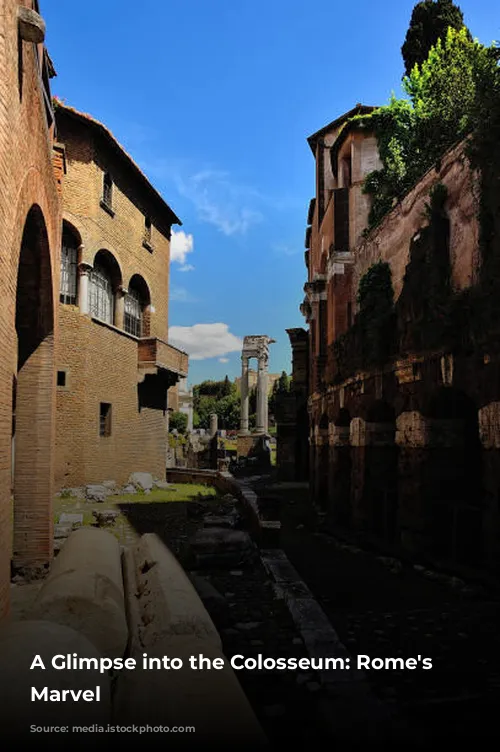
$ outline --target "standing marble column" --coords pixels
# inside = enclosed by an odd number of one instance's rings
[[[249,434],[249,379],[248,370],[249,366],[248,357],[242,355],[242,367],[241,390],[241,402],[240,425],[240,434],[245,435]]]
[[[261,355],[258,360],[257,402],[257,425],[256,427],[257,433],[267,433],[268,427],[268,396],[267,359],[265,355]]]
[[[214,413],[213,413],[209,415],[210,423],[210,438],[212,438],[217,435],[218,429],[218,415]]]
[[[125,298],[129,291],[122,285],[117,288],[115,299],[115,306],[113,319],[113,323],[117,328],[122,329],[124,328],[125,312]]]
[[[85,263],[81,263],[78,265],[79,279],[79,288],[78,292],[80,312],[83,315],[88,315],[90,311],[90,274],[92,270],[92,266]]]

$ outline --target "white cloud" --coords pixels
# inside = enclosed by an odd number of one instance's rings
[[[229,331],[229,325],[222,323],[214,323],[212,324],[196,324],[192,326],[172,326],[169,330],[169,342],[176,347],[187,352],[193,360],[201,360],[225,355],[231,352],[242,351],[243,341]]]
[[[194,270],[195,268],[193,265],[189,264],[185,264],[185,265],[180,267],[178,270],[178,271],[183,272],[188,272]]]
[[[186,303],[191,302],[195,302],[196,300],[185,288],[174,286],[171,287],[170,294],[170,301],[177,302]]]
[[[239,185],[232,181],[227,173],[218,170],[204,169],[186,177],[177,175],[176,179],[178,191],[194,203],[201,220],[213,225],[226,236],[246,233],[249,228],[263,219],[262,214],[255,206],[255,202],[260,200],[259,193],[250,187]]]
[[[219,362],[222,363],[227,363],[229,362],[229,358],[224,357],[220,357],[222,358],[219,358]]]
[[[301,252],[301,248],[299,244],[290,244],[281,242],[279,243],[275,243],[271,246],[274,252],[279,255],[288,256],[292,256],[296,255]]]
[[[177,262],[184,265],[183,271],[188,271],[195,267],[186,264],[186,256],[193,251],[193,238],[192,234],[187,234],[183,231],[176,232],[172,229],[170,245],[170,254],[171,262]]]

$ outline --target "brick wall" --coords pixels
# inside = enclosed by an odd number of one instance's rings
[[[58,139],[64,144],[67,170],[63,185],[63,217],[76,231],[82,243],[79,260],[92,266],[98,250],[108,250],[119,264],[122,287],[128,288],[131,276],[140,274],[147,284],[151,303],[149,318],[149,339],[140,341],[122,331],[123,321],[115,320],[116,326],[104,325],[83,314],[79,306],[60,305],[60,331],[57,368],[66,373],[64,386],[57,387],[56,488],[68,487],[107,480],[125,483],[132,472],[145,471],[163,479],[165,475],[167,443],[167,416],[163,409],[139,408],[138,379],[138,361],[150,363],[160,362],[168,367],[186,362],[186,357],[151,338],[168,341],[168,301],[171,213],[165,205],[161,213],[155,195],[150,195],[123,153],[117,152],[93,121],[87,122],[71,112],[59,107],[57,111]],[[111,436],[99,436],[100,403],[111,404]],[[113,180],[112,213],[102,207],[104,173],[109,172]],[[151,217],[151,236],[149,249],[144,243],[145,216]]]
[[[119,483],[125,483],[132,471],[147,471],[162,479],[165,474],[166,430],[166,417],[162,410],[138,409],[137,380],[137,340],[81,314],[76,307],[61,306],[58,369],[66,369],[66,387],[57,387],[56,488],[69,487],[105,480],[114,480]],[[100,403],[111,404],[111,436],[99,436]]]
[[[168,336],[168,303],[170,248],[168,223],[170,217],[161,214],[156,203],[150,199],[135,178],[133,171],[123,166],[122,161],[96,132],[92,123],[86,124],[77,120],[62,108],[56,110],[59,140],[65,145],[67,172],[64,180],[63,203],[64,219],[73,225],[80,235],[83,246],[80,261],[92,265],[97,252],[103,248],[111,252],[120,267],[123,286],[128,288],[131,277],[135,274],[140,274],[147,284],[151,299],[150,334],[167,342]],[[113,180],[112,208],[114,212],[113,217],[101,207],[104,172],[109,172]],[[144,248],[143,241],[146,215],[152,218],[151,251]]]
[[[51,310],[59,283],[60,207],[52,167],[52,137],[45,118],[35,45],[19,40],[17,20],[18,0],[4,0],[0,17],[0,376],[0,619],[8,612],[10,569],[13,536],[11,508],[12,469],[12,406],[13,380],[17,373],[16,295],[21,243],[28,214],[33,206],[37,206],[38,228],[45,233],[44,243],[37,245],[37,263],[45,265],[39,302],[47,319],[51,318],[51,329],[27,363],[17,396],[18,430],[15,515],[17,532],[16,548],[21,564],[47,561],[51,554],[51,486],[54,413],[52,400],[54,380],[53,357],[54,338],[57,334],[57,312]],[[23,431],[23,425],[29,427],[29,441]],[[33,462],[26,462],[28,452]]]

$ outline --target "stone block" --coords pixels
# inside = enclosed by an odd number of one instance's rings
[[[150,473],[140,472],[135,472],[130,475],[129,479],[129,483],[135,487],[142,490],[151,490],[154,484],[153,477]]]
[[[119,515],[119,512],[115,510],[103,510],[101,511],[93,510],[92,514],[96,521],[99,526],[104,526],[113,525],[116,519]]]
[[[154,488],[164,490],[172,490],[172,487],[170,483],[166,481],[162,481],[158,480],[159,481],[154,481],[153,486]]]
[[[46,620],[69,627],[82,633],[104,656],[117,657],[123,655],[127,643],[128,633],[125,611],[120,549],[117,539],[109,533],[95,528],[83,527],[70,535],[54,562],[33,606],[31,618]]]
[[[54,538],[57,539],[67,538],[72,532],[73,528],[71,524],[55,524],[54,527]]]
[[[213,567],[235,567],[250,562],[255,555],[255,547],[249,535],[244,531],[221,528],[203,528],[198,531],[190,541],[190,553],[196,568]]]
[[[101,484],[97,484],[93,485],[87,485],[85,491],[85,495],[87,500],[101,503],[105,501],[109,492],[108,488]]]

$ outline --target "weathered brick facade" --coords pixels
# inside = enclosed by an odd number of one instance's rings
[[[133,470],[149,471],[160,477],[165,476],[167,392],[188,369],[187,355],[168,345],[168,297],[171,225],[180,221],[105,127],[91,119],[62,106],[53,111],[49,80],[55,73],[43,44],[45,27],[36,1],[3,0],[0,16],[0,597],[0,620],[8,613],[11,564],[24,569],[48,564],[53,554],[52,498],[58,487],[108,479],[123,482]]]
[[[46,563],[52,555],[53,446],[55,417],[54,402],[54,343],[57,336],[57,301],[59,286],[61,217],[58,193],[52,165],[54,131],[48,87],[51,65],[42,44],[26,40],[26,29],[20,30],[18,15],[19,6],[33,9],[33,3],[3,0],[0,18],[0,548],[0,619],[8,612],[11,559],[20,567]],[[15,496],[13,519],[11,512],[12,488]]]
[[[450,149],[373,230],[366,234],[369,206],[360,189],[365,175],[379,165],[373,135],[349,124],[349,116],[367,110],[359,106],[308,139],[316,161],[317,191],[309,209],[306,248],[307,279],[302,310],[309,325],[308,398],[311,496],[333,529],[345,529],[392,552],[459,571],[500,572],[500,510],[497,497],[500,486],[500,356],[496,323],[478,315],[483,295],[492,295],[491,282],[483,274],[479,237],[478,178],[466,158],[465,143]],[[382,324],[373,296],[368,318],[359,309],[360,281],[376,269],[388,270],[393,296],[390,309]],[[290,467],[297,463],[299,450],[288,438],[286,460]],[[432,206],[432,194],[437,187],[443,203]]]
[[[171,224],[181,223],[109,132],[98,121],[59,104],[56,109],[59,141],[65,146],[66,172],[63,185],[63,226],[76,245],[78,270],[75,299],[60,304],[60,334],[57,361],[61,384],[57,390],[56,488],[110,479],[124,483],[132,471],[147,471],[164,478],[167,443],[167,391],[187,370],[187,356],[168,344],[168,300]],[[108,262],[112,312],[107,319],[92,308],[94,269]],[[141,283],[138,289],[143,290],[141,332],[125,331],[127,298],[136,279]],[[100,435],[101,405],[110,406],[110,435]],[[104,175],[110,176],[112,192],[105,196]]]

